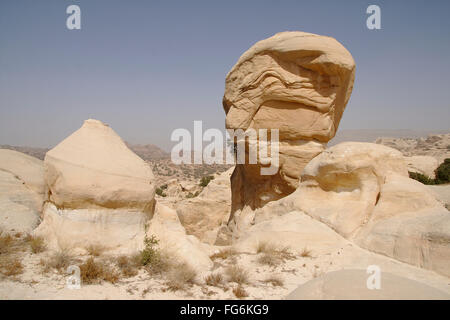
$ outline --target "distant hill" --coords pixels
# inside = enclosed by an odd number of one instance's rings
[[[4,145],[0,145],[0,149],[6,149],[13,150],[32,156],[41,160],[44,160],[45,155],[47,151],[51,150],[47,148],[38,148],[32,147],[18,146]]]
[[[136,145],[130,144],[126,142],[127,146],[134,152],[146,161],[155,160],[170,159],[170,154],[166,152],[160,148],[156,146],[151,144],[143,145]],[[37,158],[43,161],[46,153],[51,148],[41,148],[21,146],[4,145],[0,145],[0,149],[8,149],[18,151]]]
[[[408,138],[415,139],[427,136],[431,134],[443,134],[450,133],[450,130],[411,130],[407,129],[401,130],[373,129],[357,129],[353,130],[347,129],[349,130],[338,130],[336,136],[327,145],[332,146],[345,141],[366,142],[375,142],[379,138],[387,137],[392,138]]]
[[[144,160],[148,161],[153,160],[158,160],[169,159],[171,154],[163,150],[157,146],[152,144],[140,145],[142,144],[136,144],[136,145],[126,142],[127,146],[134,152]]]

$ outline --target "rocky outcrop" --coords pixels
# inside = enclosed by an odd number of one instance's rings
[[[364,248],[422,268],[430,269],[444,275],[450,275],[450,268],[447,262],[450,256],[450,214],[430,191],[429,187],[409,178],[403,155],[397,150],[377,144],[348,142],[331,147],[315,158],[305,167],[301,176],[301,182],[297,190],[285,198],[272,202],[257,210],[243,210],[240,215],[229,224],[230,233],[228,237],[238,243],[250,237],[251,230],[255,230],[296,212],[300,215],[305,214],[331,228],[345,238]],[[303,237],[304,231],[299,225],[291,223],[298,226],[298,233]],[[324,239],[334,239],[330,235]],[[267,233],[276,233],[267,229]]]
[[[44,173],[44,167],[42,161],[22,153],[10,150],[6,150],[0,149],[0,229],[5,231],[26,232],[31,232],[38,224],[45,192]]]
[[[150,166],[128,149],[119,136],[108,126],[97,120],[86,120],[82,127],[47,153],[45,160],[45,179],[48,189],[47,203],[43,212],[43,222],[35,232],[44,236],[53,247],[84,248],[89,245],[100,245],[105,248],[120,251],[135,250],[142,246],[145,233],[145,225],[154,213],[154,178]]]
[[[334,137],[344,110],[352,90],[355,70],[355,65],[351,54],[338,42],[333,38],[300,32],[281,32],[272,37],[258,42],[243,54],[227,76],[223,104],[226,115],[226,128],[231,129],[241,129],[247,132],[252,129],[277,129],[279,133],[279,167],[274,175],[261,175],[260,169],[267,165],[258,158],[256,164],[238,164],[231,178],[232,198],[232,213],[249,206],[252,210],[263,206],[267,203],[285,197],[297,188],[300,174],[303,168],[310,160],[323,151],[328,141]],[[256,143],[252,137],[248,144]]]
[[[210,244],[214,244],[216,240],[219,228],[227,223],[230,215],[231,200],[230,177],[234,167],[216,176],[208,184],[197,197],[180,201],[176,206],[176,210],[179,218],[187,233],[195,236],[202,241]]]
[[[4,171],[12,174],[13,175],[32,191],[44,198],[44,196],[46,189],[44,178],[44,169],[43,162],[36,158],[17,151],[2,149],[0,149],[0,171]]]
[[[435,177],[435,171],[438,167],[440,163],[439,163],[437,159],[431,156],[411,156],[409,157],[404,157],[408,168],[408,171],[422,174],[434,179]]]
[[[171,254],[174,258],[183,260],[198,271],[203,272],[210,270],[212,268],[213,264],[209,256],[209,246],[200,242],[195,236],[187,234],[178,217],[176,211],[157,202],[156,206],[155,213],[148,225],[147,234],[150,238],[153,234],[159,240],[159,244],[161,249]]]
[[[44,161],[46,182],[49,189],[49,196],[48,200],[60,208],[76,209],[97,208],[109,208],[113,209],[126,208],[131,208],[145,212],[152,212],[154,204],[154,196],[155,188],[153,184],[154,177],[151,169],[148,164],[131,151],[117,134],[108,126],[97,120],[86,120],[82,127],[47,153]]]
[[[364,270],[351,269],[349,270],[343,270],[327,273],[300,286],[285,298],[287,300],[392,300],[446,300],[450,299],[448,294],[426,284],[410,279],[390,273],[382,272],[380,279],[380,288],[370,290],[367,286],[367,280],[370,275]]]

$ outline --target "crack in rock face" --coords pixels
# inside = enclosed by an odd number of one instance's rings
[[[253,210],[263,206],[267,203],[287,196],[297,188],[300,174],[308,162],[324,150],[328,141],[334,137],[344,110],[352,91],[355,73],[355,63],[350,53],[338,42],[333,38],[301,32],[282,32],[257,43],[245,52],[227,75],[223,105],[226,115],[226,129],[277,129],[279,133],[279,168],[275,175],[260,175],[261,167],[267,166],[258,159],[256,164],[238,164],[231,178],[232,196],[232,210],[231,221],[235,212],[248,206]]]

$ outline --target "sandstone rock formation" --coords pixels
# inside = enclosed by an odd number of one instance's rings
[[[422,174],[434,179],[435,177],[435,171],[440,164],[437,159],[431,156],[412,156],[408,157],[405,157],[405,161],[410,172],[414,172]]]
[[[264,165],[259,158],[257,164],[238,164],[231,178],[232,194],[232,213],[247,206],[253,209],[258,208],[271,201],[279,199],[293,192],[298,187],[298,179],[303,168],[310,160],[324,150],[326,144],[335,134],[353,87],[355,65],[351,54],[338,42],[333,38],[300,32],[282,32],[257,43],[245,52],[227,75],[223,106],[226,113],[226,128],[231,129],[241,129],[247,132],[250,129],[279,129],[279,169],[275,175],[268,176],[260,174],[260,168]]]
[[[45,191],[46,190],[44,178],[44,167],[42,161],[34,157],[12,150],[0,149],[0,171],[8,172],[12,174],[21,181],[32,191],[38,194],[39,196],[44,197]]]
[[[45,180],[49,190],[47,201],[43,213],[43,221],[35,233],[45,236],[52,246],[82,248],[94,244],[111,249],[135,249],[142,245],[145,224],[153,214],[155,202],[154,197],[155,190],[152,171],[149,165],[127,148],[119,136],[108,126],[97,120],[86,120],[82,127],[47,153],[45,160]]]
[[[44,176],[44,169],[43,162],[35,158],[16,151],[0,149],[0,228],[5,231],[30,232],[37,226],[44,198],[45,189]]]
[[[385,272],[381,273],[380,289],[368,289],[367,284],[367,280],[369,276],[365,270],[349,269],[351,270],[342,270],[328,273],[310,281],[300,286],[286,297],[287,300],[314,300],[318,299],[323,300],[391,300],[449,300],[450,296],[444,292],[417,281],[393,274]]]
[[[153,234],[159,240],[160,248],[163,250],[168,252],[177,259],[183,260],[198,271],[201,272],[207,271],[212,268],[213,264],[209,257],[209,246],[202,244],[194,235],[187,235],[185,230],[181,224],[176,212],[176,211],[157,202],[156,206],[155,213],[148,225],[147,234],[150,238]]]
[[[177,204],[176,209],[179,218],[187,233],[195,236],[202,241],[210,244],[214,244],[216,240],[219,228],[227,223],[230,215],[231,192],[230,185],[230,177],[234,167],[217,176],[207,185],[197,197],[181,201]]]

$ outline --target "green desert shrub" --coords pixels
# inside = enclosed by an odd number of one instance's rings
[[[210,181],[214,179],[214,176],[208,175],[210,176],[203,176],[200,181],[200,186],[205,187],[210,183]]]
[[[450,158],[446,158],[442,164],[435,170],[436,178],[436,184],[439,184],[450,183]]]
[[[161,187],[157,188],[156,189],[156,194],[162,197],[166,197],[167,195],[167,193],[166,195]]]
[[[433,179],[423,174],[415,172],[409,172],[409,176],[410,178],[418,181],[426,185],[434,185],[435,183],[435,179]]]
[[[409,177],[427,185],[433,185],[450,183],[450,158],[446,158],[443,163],[442,162],[439,166],[435,171],[435,174],[436,178],[434,179],[420,173],[413,172],[409,172]]]

